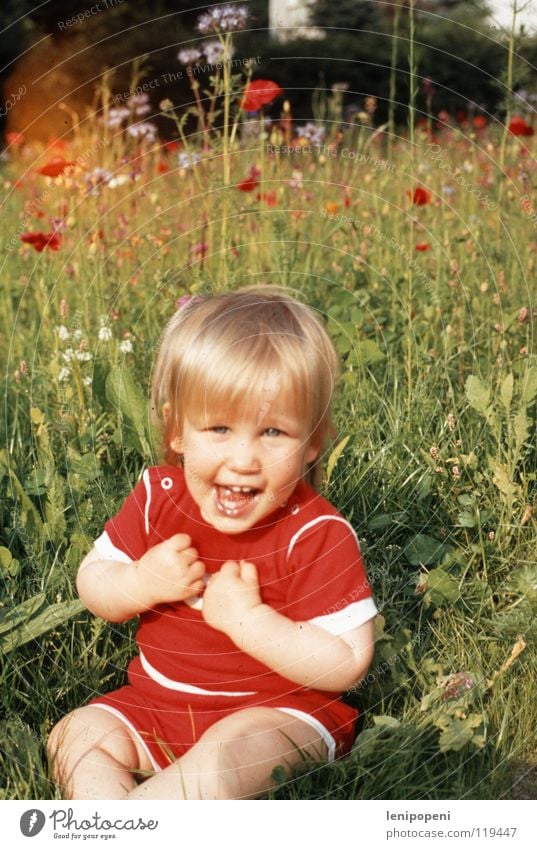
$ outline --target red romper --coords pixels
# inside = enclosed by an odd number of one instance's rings
[[[149,549],[177,533],[189,534],[209,574],[217,572],[226,560],[248,560],[257,566],[262,601],[292,620],[311,622],[335,635],[350,631],[377,615],[354,530],[327,500],[301,481],[288,502],[256,526],[238,535],[225,535],[206,523],[185,484],[183,470],[172,465],[148,468],[116,517],[107,522],[103,533],[94,544],[100,557],[127,563],[137,560]],[[201,612],[203,596],[161,606],[141,614],[136,638],[139,654],[128,664],[128,685],[90,702],[118,715],[142,743],[156,771],[184,754],[217,720],[244,708],[258,706],[276,708],[313,725],[327,745],[330,759],[348,752],[353,743],[357,712],[331,693],[303,687],[285,678],[285,670],[272,670],[239,649],[226,635],[205,623]]]

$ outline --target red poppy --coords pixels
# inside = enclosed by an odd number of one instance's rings
[[[257,200],[264,201],[270,207],[277,205],[277,196],[276,192],[272,191],[273,192],[266,192],[258,193]]]
[[[24,143],[24,135],[19,132],[9,132],[6,134],[6,138],[8,145],[18,145]]]
[[[53,158],[40,169],[37,169],[37,173],[49,177],[55,178],[63,174],[65,170],[76,165],[76,162],[72,161],[66,161],[62,156],[53,157]]]
[[[412,199],[413,204],[420,206],[428,204],[431,200],[432,197],[430,192],[425,189],[421,187],[416,187],[413,194]]]
[[[173,140],[171,141],[165,142],[164,146],[167,151],[170,152],[174,152],[180,149],[182,145],[177,141]]]
[[[166,161],[160,160],[157,166],[157,172],[161,174],[166,173],[170,170],[169,165],[165,162]]]
[[[47,233],[41,232],[29,232],[20,235],[21,242],[32,245],[36,251],[41,252],[47,247],[54,251],[59,249],[61,238],[57,232],[51,232]]]
[[[473,122],[474,127],[479,130],[485,128],[487,124],[487,122],[486,118],[482,115],[478,115],[474,117]]]
[[[250,192],[256,189],[259,185],[259,181],[250,175],[249,177],[240,182],[241,183],[236,184],[236,188],[244,192]]]
[[[251,82],[246,86],[243,97],[240,104],[240,108],[246,111],[251,112],[258,111],[261,107],[270,103],[283,93],[283,89],[276,83],[272,81],[259,79]]]
[[[512,118],[508,126],[508,130],[512,135],[519,136],[532,136],[534,132],[533,128],[520,116],[515,115]]]
[[[424,243],[417,243],[415,246],[415,250],[423,252],[429,250],[431,247],[431,245],[423,242]]]

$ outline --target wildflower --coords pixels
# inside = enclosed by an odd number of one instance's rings
[[[129,105],[134,108],[134,114],[138,116],[150,113],[152,110],[148,93],[143,92],[138,94],[134,94],[129,101]]]
[[[85,376],[82,381],[84,385],[89,386],[92,384],[92,377],[90,376]]]
[[[195,244],[190,247],[190,254],[193,259],[198,257],[202,260],[206,254],[208,250],[208,246],[205,242],[201,242]]]
[[[24,376],[28,375],[28,370],[29,372],[28,366],[26,360],[22,359],[19,364],[19,368],[20,374]]]
[[[289,181],[289,186],[292,188],[302,188],[302,172],[299,168],[294,168],[291,173],[291,178]]]
[[[194,48],[186,48],[179,51],[177,55],[178,60],[184,65],[187,66],[197,63],[202,57],[202,53],[198,49]]]
[[[113,128],[119,127],[125,121],[130,117],[130,110],[126,107],[114,107],[109,110],[107,123],[108,127]]]
[[[89,351],[84,350],[80,350],[75,353],[76,359],[80,362],[88,362],[92,360],[93,356]]]
[[[57,328],[58,335],[61,341],[66,341],[70,336],[69,330],[63,325],[62,325]]]
[[[47,163],[35,172],[45,176],[55,178],[62,175],[66,170],[75,166],[76,165],[76,161],[67,161],[62,156],[54,157]]]
[[[460,468],[458,465],[454,465],[451,470],[452,474],[452,476],[456,478],[460,478],[461,474]]]
[[[124,354],[132,353],[133,349],[133,345],[131,340],[127,338],[122,341],[119,346],[119,350]]]
[[[256,189],[259,184],[259,180],[251,175],[236,185],[236,188],[244,192],[250,192]]]
[[[325,127],[317,123],[309,122],[305,125],[297,128],[297,133],[299,137],[306,140],[315,146],[321,146],[324,140],[326,133]]]
[[[518,323],[523,324],[527,324],[531,323],[534,317],[532,311],[525,307],[522,307],[519,312],[517,319]]]
[[[189,304],[192,305],[203,301],[203,297],[196,295],[185,294],[178,299],[176,303],[176,308],[180,311],[186,308]]]
[[[62,297],[60,304],[60,314],[62,318],[63,318],[67,317],[68,313],[68,304],[66,299]]]
[[[69,378],[71,374],[71,370],[70,369],[66,367],[62,367],[59,372],[58,377],[58,381],[60,382],[64,382],[69,379]]]
[[[428,251],[431,247],[431,245],[427,243],[423,242],[415,244],[415,248],[416,250],[422,252]]]
[[[112,338],[112,332],[109,326],[108,327],[106,316],[100,316],[100,327],[98,333],[98,339],[101,341],[110,341]]]
[[[111,178],[108,183],[108,187],[112,189],[116,188],[131,182],[131,176],[124,174],[119,174],[116,176]]]
[[[270,192],[266,192],[258,193],[256,197],[257,200],[265,202],[269,207],[273,207],[277,205],[277,195],[275,191]]]
[[[430,192],[425,189],[421,187],[416,187],[412,196],[412,200],[413,204],[420,206],[428,204],[431,200],[432,197]]]
[[[512,117],[508,126],[508,130],[512,135],[519,136],[532,136],[534,132],[533,128],[529,125],[527,123],[521,116],[516,115]]]
[[[207,62],[211,65],[221,62],[224,51],[224,47],[220,41],[215,39],[210,41],[205,42],[201,45]]]
[[[32,245],[37,252],[42,252],[47,247],[54,251],[59,249],[61,238],[56,232],[43,233],[45,232],[30,232],[19,235],[22,242]]]
[[[430,447],[429,452],[431,457],[435,460],[439,457],[439,451],[438,446],[434,445]]]
[[[12,131],[6,134],[6,140],[9,146],[13,146],[22,144],[24,142],[25,138],[23,134],[19,132]]]
[[[156,139],[157,135],[157,129],[156,125],[150,122],[141,122],[127,127],[127,133],[134,138],[141,138],[149,143],[153,143]]]
[[[210,9],[199,17],[197,27],[198,30],[201,34],[220,33],[230,32],[240,30],[245,28],[248,15],[248,11],[247,7],[233,4],[225,4]]]
[[[248,112],[254,112],[259,111],[261,107],[270,103],[283,93],[283,89],[276,83],[270,80],[259,79],[254,81],[249,82],[244,91],[243,97],[240,103],[240,108]]]
[[[485,128],[487,124],[487,122],[486,118],[482,115],[476,115],[473,120],[473,124],[476,129],[480,130]]]
[[[494,541],[495,537],[495,532],[493,531],[489,531],[487,535],[489,541]]]
[[[499,323],[496,323],[494,327],[494,328],[498,333],[502,333],[504,332],[504,328],[503,324]]]
[[[474,687],[475,683],[471,676],[465,672],[459,672],[446,677],[442,682],[444,686],[443,698],[446,700],[454,700],[459,699]]]
[[[185,151],[178,152],[178,163],[180,168],[186,169],[192,166],[194,166],[200,161],[201,157],[199,154],[194,152],[190,153]]]
[[[455,428],[455,418],[453,414],[449,412],[447,419],[448,426],[450,431],[452,432]]]
[[[159,108],[163,111],[169,111],[169,110],[173,109],[173,103],[170,98],[166,98],[159,102]]]
[[[340,207],[339,203],[328,201],[325,205],[325,210],[327,214],[331,216],[336,214]]]

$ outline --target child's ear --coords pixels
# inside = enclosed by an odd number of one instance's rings
[[[170,440],[170,446],[173,451],[177,454],[183,454],[183,440],[181,436],[177,436]]]
[[[311,464],[318,458],[319,454],[319,449],[318,445],[314,443],[310,443],[306,452],[305,460],[307,465]]]

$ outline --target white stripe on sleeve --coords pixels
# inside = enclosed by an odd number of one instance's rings
[[[115,546],[112,542],[107,532],[105,531],[94,541],[94,547],[98,554],[105,560],[111,560],[124,563],[133,563],[132,559],[123,551]]]
[[[353,630],[376,616],[378,611],[373,598],[369,597],[353,603],[344,608],[333,613],[319,616],[309,620],[310,623],[319,627],[333,635],[338,636],[348,631]]]
[[[302,526],[293,536],[290,541],[287,553],[288,558],[291,554],[295,545],[301,535],[310,528],[321,522],[328,521],[326,520],[341,522],[351,531],[356,541],[357,546],[359,547],[358,539],[354,529],[347,520],[340,516],[329,514],[324,514],[319,516]]]
[[[147,535],[149,535],[150,529],[149,516],[149,512],[151,501],[151,487],[149,475],[149,469],[146,469],[143,474],[143,480],[146,492],[146,501],[144,513],[145,525],[145,531]]]

